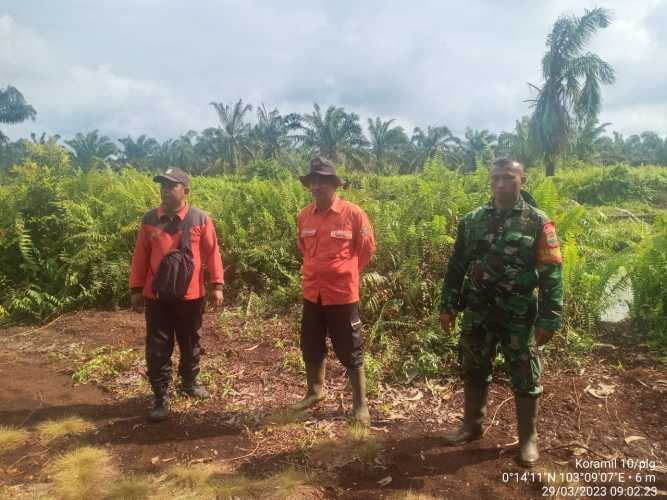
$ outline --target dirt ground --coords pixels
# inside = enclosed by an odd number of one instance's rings
[[[528,472],[515,463],[516,431],[512,393],[502,372],[491,387],[485,435],[480,441],[464,446],[444,447],[439,437],[462,417],[462,385],[454,378],[397,386],[380,385],[370,400],[373,425],[367,436],[351,431],[347,421],[351,406],[344,372],[332,357],[329,362],[327,399],[317,409],[294,417],[284,410],[305,391],[300,370],[294,320],[282,319],[243,321],[241,313],[229,312],[218,318],[206,313],[202,380],[213,394],[213,399],[198,403],[176,396],[171,419],[152,425],[144,419],[151,402],[143,364],[144,323],[140,314],[88,311],[65,316],[42,328],[14,327],[0,331],[0,424],[30,430],[31,438],[16,448],[0,450],[0,494],[10,496],[32,485],[50,486],[48,465],[65,452],[83,444],[107,449],[124,474],[142,474],[157,478],[173,465],[221,464],[241,477],[262,478],[290,468],[305,472],[310,479],[299,498],[437,498],[480,499],[667,497],[667,368],[643,345],[635,345],[629,324],[609,325],[592,352],[575,359],[547,358],[539,423],[542,463]],[[94,424],[94,430],[46,443],[34,436],[41,422],[78,416]]]

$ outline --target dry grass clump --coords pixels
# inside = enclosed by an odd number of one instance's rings
[[[34,484],[25,484],[0,486],[0,499],[25,500],[53,500],[53,496],[50,491],[52,485],[45,483],[38,483]]]
[[[228,471],[226,468],[219,464],[196,464],[188,466],[183,466],[177,465],[170,467],[167,472],[167,476],[172,482],[181,487],[196,488],[209,485],[215,477]]]
[[[118,473],[112,462],[111,457],[105,450],[89,447],[82,447],[68,453],[57,459],[48,469],[54,482],[54,489],[57,497],[67,500],[86,500],[103,498],[110,492],[113,480],[117,477]]]
[[[37,429],[38,432],[42,441],[47,443],[53,440],[69,435],[73,435],[82,434],[90,431],[95,428],[93,424],[79,417],[69,417],[59,420],[52,420],[46,421],[40,424]]]
[[[275,475],[262,480],[258,484],[260,487],[260,491],[263,491],[267,498],[273,498],[277,499],[288,498],[294,499],[306,497],[298,492],[311,480],[305,472],[290,468]]]
[[[215,486],[215,492],[218,498],[224,499],[233,498],[256,498],[261,492],[258,485],[260,483],[242,476],[228,476],[220,479]]]
[[[28,440],[30,434],[25,430],[7,426],[0,426],[0,451],[9,451],[19,446]]]
[[[127,476],[114,482],[105,500],[145,500],[149,499],[153,489],[151,481],[146,478],[138,476]]]
[[[411,491],[401,491],[393,494],[388,497],[389,500],[437,500],[437,497],[425,494],[416,493]]]
[[[170,468],[167,474],[167,483],[160,488],[160,493],[179,500],[206,498],[260,498],[264,499],[307,498],[304,492],[310,479],[305,473],[292,469],[288,469],[275,475],[262,479],[253,479],[229,473],[229,470],[220,465],[210,464],[209,465],[177,466]]]
[[[372,436],[367,426],[355,423],[353,423],[349,429],[349,437],[351,444],[352,454],[358,457],[362,462],[372,462],[382,451],[382,447]]]

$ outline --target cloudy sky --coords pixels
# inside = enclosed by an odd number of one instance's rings
[[[560,14],[582,14],[585,7],[604,6],[614,13],[614,24],[597,34],[590,48],[617,68],[617,84],[604,88],[602,120],[614,123],[611,128],[629,134],[651,129],[664,136],[667,132],[667,0],[573,0],[341,1],[165,0],[3,0],[0,4],[0,87],[15,85],[38,111],[37,121],[2,129],[12,138],[43,131],[69,137],[77,132],[98,129],[114,138],[145,133],[162,139],[217,124],[211,101],[230,103],[240,98],[253,104],[263,102],[284,112],[308,112],[316,101],[323,106],[336,105],[357,112],[365,123],[368,117],[393,118],[410,130],[415,126],[446,125],[459,135],[469,126],[497,131],[511,129],[516,119],[530,110],[525,100],[532,97],[527,82],[540,83],[540,61],[545,49],[545,37]]]

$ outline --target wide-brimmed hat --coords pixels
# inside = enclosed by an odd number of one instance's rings
[[[153,178],[154,182],[159,182],[168,181],[182,184],[186,187],[189,187],[189,177],[184,171],[179,168],[174,167],[170,167],[163,173],[158,175]]]
[[[299,177],[304,186],[308,187],[313,176],[323,176],[332,178],[335,180],[338,187],[345,185],[345,181],[340,178],[336,175],[336,167],[334,163],[327,159],[319,156],[312,159],[310,163],[310,169],[309,174]]]

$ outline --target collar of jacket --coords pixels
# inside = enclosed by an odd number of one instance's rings
[[[517,201],[511,210],[514,211],[521,211],[525,209],[526,203],[522,196],[519,196]],[[495,198],[492,197],[491,199],[485,207],[486,210],[490,211],[495,210],[499,210],[495,205]]]
[[[187,213],[189,206],[187,202],[186,202],[182,208],[177,212],[173,215],[179,218],[179,220],[184,220],[185,217]],[[160,205],[157,212],[158,218],[169,217],[169,216],[163,207]]]
[[[329,209],[336,213],[340,213],[342,209],[342,201],[336,194],[333,202]],[[313,213],[318,212],[317,206],[316,202],[313,202]]]

